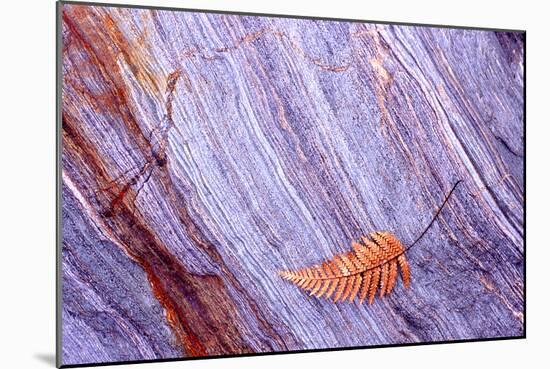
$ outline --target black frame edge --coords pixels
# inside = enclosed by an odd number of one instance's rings
[[[56,169],[56,317],[56,368],[65,368],[96,367],[103,366],[151,363],[176,362],[243,357],[256,357],[276,355],[347,351],[365,349],[407,347],[475,342],[485,342],[527,339],[527,287],[527,250],[526,243],[527,200],[527,99],[527,30],[447,25],[405,22],[384,21],[295,15],[200,9],[167,7],[161,6],[118,4],[88,1],[56,0],[56,7]],[[209,356],[168,358],[161,359],[72,364],[63,365],[62,360],[62,263],[60,259],[62,242],[62,170],[61,166],[62,142],[60,135],[62,126],[62,39],[61,35],[62,15],[62,8],[66,4],[71,5],[94,6],[137,9],[175,11],[180,12],[195,12],[209,14],[218,14],[265,17],[331,21],[407,26],[456,29],[482,31],[524,33],[523,54],[523,94],[524,102],[523,106],[524,162],[524,188],[523,221],[524,261],[523,270],[524,274],[523,335],[514,336],[420,342],[363,346],[343,347],[250,353]]]
[[[251,353],[194,357],[172,358],[148,360],[140,360],[94,363],[71,364],[59,366],[62,368],[100,367],[103,366],[137,364],[144,364],[171,362],[180,362],[202,360],[209,360],[233,358],[252,357],[261,357],[277,355],[299,354],[303,354],[329,352],[351,351],[355,350],[370,349],[410,347],[451,344],[459,343],[478,342],[483,343],[497,341],[519,340],[526,339],[525,335],[520,336],[499,337],[476,339],[468,339],[448,341],[441,341],[395,344],[390,344],[367,346],[344,347],[300,350],[269,352]]]
[[[62,227],[61,205],[62,197],[62,177],[61,158],[62,152],[61,141],[61,130],[62,98],[61,94],[62,82],[62,57],[61,53],[62,41],[61,33],[62,21],[61,23],[63,1],[58,1],[55,8],[56,16],[56,27],[55,34],[56,42],[55,63],[56,87],[55,102],[56,106],[55,110],[56,118],[56,135],[55,139],[56,145],[56,166],[55,170],[56,180],[56,261],[56,317],[55,321],[56,327],[55,361],[58,368],[62,366],[62,263],[61,259]]]
[[[333,21],[345,22],[377,24],[422,27],[458,29],[484,31],[519,32],[525,32],[525,30],[519,29],[512,29],[471,26],[445,25],[439,24],[421,23],[390,21],[371,20],[351,18],[344,18],[282,14],[264,13],[236,11],[208,9],[184,8],[163,6],[141,5],[109,3],[90,1],[59,0],[61,4],[75,5],[98,6],[120,8],[138,9],[185,12],[194,12],[210,14],[219,14],[249,16],[255,16],[277,18],[305,19],[308,20]]]
[[[527,31],[524,31],[523,56],[523,97],[524,101],[523,108],[523,125],[524,145],[524,159],[523,164],[524,168],[523,177],[524,184],[523,223],[523,239],[524,243],[523,256],[523,273],[524,277],[523,279],[524,285],[523,294],[523,319],[523,337],[526,338],[527,326],[527,264],[527,226],[526,228],[527,220],[527,145],[527,86],[526,88],[527,80]]]

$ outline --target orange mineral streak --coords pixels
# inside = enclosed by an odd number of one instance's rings
[[[124,186],[122,192],[115,194],[110,191],[100,191],[89,199],[90,205],[98,209],[98,217],[102,221],[98,225],[109,238],[122,247],[125,253],[143,268],[147,275],[153,294],[163,307],[167,321],[181,345],[185,355],[194,356],[202,356],[220,353],[251,353],[251,349],[243,339],[239,327],[242,326],[241,319],[222,279],[214,275],[197,275],[189,272],[153,233],[139,213],[133,211],[131,199],[135,197],[135,189],[131,186]],[[74,130],[75,121],[67,117],[63,124],[64,157],[80,168],[79,172],[73,172],[67,167],[65,175],[73,177],[75,182],[83,183],[93,188],[100,188],[113,181],[104,169],[105,165],[89,143],[81,133]],[[198,229],[193,237],[199,239]],[[216,334],[223,329],[224,334]],[[112,203],[118,203],[114,209]],[[207,245],[206,240],[200,241]]]
[[[122,48],[132,46],[125,42],[120,32],[113,25],[110,30],[110,36],[107,40],[103,32],[98,32],[97,22],[101,22],[101,18],[92,7],[82,6],[65,6],[62,14],[64,30],[69,31],[63,46],[63,59],[69,57],[71,52],[84,54],[88,57],[86,61],[79,61],[79,66],[77,70],[64,71],[64,81],[63,90],[66,91],[66,84],[70,82],[70,87],[80,93],[85,93],[81,100],[86,101],[95,106],[97,111],[105,115],[120,118],[119,120],[133,136],[135,145],[146,155],[151,155],[151,146],[148,135],[140,125],[132,101],[128,96],[128,87],[122,77],[124,73],[120,59],[121,54],[128,63],[138,59],[134,50],[132,54],[122,53]],[[160,92],[156,81],[150,75],[146,78],[140,76],[147,73],[134,70],[134,75],[141,85],[144,79],[150,80],[150,84],[143,87],[146,92],[152,90],[151,95]],[[91,78],[102,86],[101,92],[92,93],[86,90],[83,83],[77,84],[78,79],[84,80]],[[87,70],[94,72],[93,76],[85,76],[81,75]],[[113,20],[106,15],[104,20],[109,23]]]
[[[139,37],[130,30],[125,35],[118,25],[113,16],[123,16],[123,8],[117,12],[110,12],[103,10],[105,9],[74,5],[63,8],[63,21],[71,20],[76,24],[89,41],[89,45],[104,56],[104,61],[111,71],[116,72],[126,68],[130,70],[137,82],[147,91],[160,97],[159,78],[152,71],[153,62],[145,45],[139,42]]]
[[[167,321],[175,335],[176,335],[183,346],[186,354],[193,356],[205,356],[208,354],[205,348],[201,343],[199,338],[193,333],[188,324],[178,312],[177,308],[167,294],[159,279],[155,274],[153,268],[145,262],[142,261],[138,263],[143,267],[146,272],[153,292],[156,298],[164,308]]]
[[[127,96],[128,92],[119,67],[120,57],[135,67],[132,72],[151,89],[158,90],[157,85],[131,44],[127,43],[111,17],[92,7],[68,5],[63,7],[64,61],[72,56],[85,55],[78,67],[64,73],[63,90],[64,102],[62,114],[63,175],[71,178],[87,202],[86,206],[97,213],[98,227],[146,272],[153,294],[163,307],[166,319],[186,356],[200,356],[220,354],[240,354],[254,351],[245,339],[244,320],[256,319],[267,332],[261,309],[252,301],[248,303],[254,316],[243,317],[238,311],[228,289],[231,288],[246,296],[246,292],[227,268],[212,242],[204,235],[187,209],[188,205],[181,194],[176,192],[170,178],[164,145],[154,147],[149,140],[150,132],[141,128]],[[168,248],[154,230],[154,221],[147,217],[147,212],[136,208],[136,197],[144,181],[149,181],[168,202],[181,222],[172,227],[182,227],[189,237],[185,242],[193,242],[222,269],[221,275],[198,275],[189,271]],[[92,105],[101,117],[113,124],[113,129],[130,143],[135,167],[127,174],[101,153],[105,143],[92,122],[82,120],[78,102],[95,100],[91,91],[85,89],[87,78],[93,78],[95,84],[102,86],[101,104]],[[171,114],[172,94],[179,75],[177,71],[167,77],[162,77],[163,95],[168,93],[167,111]],[[97,30],[102,22],[108,30],[109,37],[101,36]]]

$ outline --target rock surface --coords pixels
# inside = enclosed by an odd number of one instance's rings
[[[364,23],[130,9],[65,4],[61,6],[62,58],[62,364],[138,360],[515,336],[524,335],[524,33],[368,24]],[[391,230],[407,247],[424,229],[456,180],[464,180],[422,240],[407,253],[412,275],[411,288],[405,290],[400,280],[392,294],[369,305],[338,303],[312,297],[278,277],[278,271],[312,265],[349,249],[352,241],[374,230]]]

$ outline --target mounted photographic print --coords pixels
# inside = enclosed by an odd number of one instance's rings
[[[451,27],[70,2],[59,2],[58,15],[58,366],[143,362],[525,337],[525,31]]]

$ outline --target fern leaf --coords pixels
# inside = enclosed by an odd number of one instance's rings
[[[341,277],[338,281],[338,286],[333,301],[335,302],[339,301],[339,300],[343,293],[345,288],[347,278],[345,277]]]
[[[389,262],[389,271],[388,282],[386,292],[389,295],[393,289],[394,286],[397,279],[398,268],[397,261],[394,259]]]
[[[372,304],[373,301],[377,290],[380,279],[380,268],[375,268],[371,277],[371,284],[369,288],[369,304]]]
[[[350,294],[349,300],[350,304],[356,297],[358,293],[361,286],[362,280],[362,275],[360,274],[356,274],[354,283],[353,288]]]
[[[368,270],[370,271],[365,271],[363,274],[363,280],[361,286],[361,291],[359,297],[359,302],[361,305],[367,296],[369,289],[372,272],[372,270]]]
[[[380,298],[391,293],[396,283],[400,270],[404,285],[407,289],[410,284],[410,270],[404,254],[405,250],[400,241],[392,234],[388,232],[374,232],[369,234],[369,238],[362,236],[360,241],[352,243],[352,251],[335,255],[332,259],[325,261],[321,264],[303,268],[297,271],[283,271],[279,273],[282,278],[307,291],[313,296],[331,299],[335,302],[344,301],[353,302],[357,297],[360,304],[367,298],[370,305],[373,301],[378,290]]]
[[[401,271],[402,277],[405,287],[409,288],[410,282],[410,272],[408,264],[404,255],[400,255],[397,260],[398,260],[399,266]]]
[[[386,263],[381,266],[381,271],[380,276],[381,274],[380,281],[380,297],[382,297],[385,295],[388,283],[389,277],[389,263]]]

